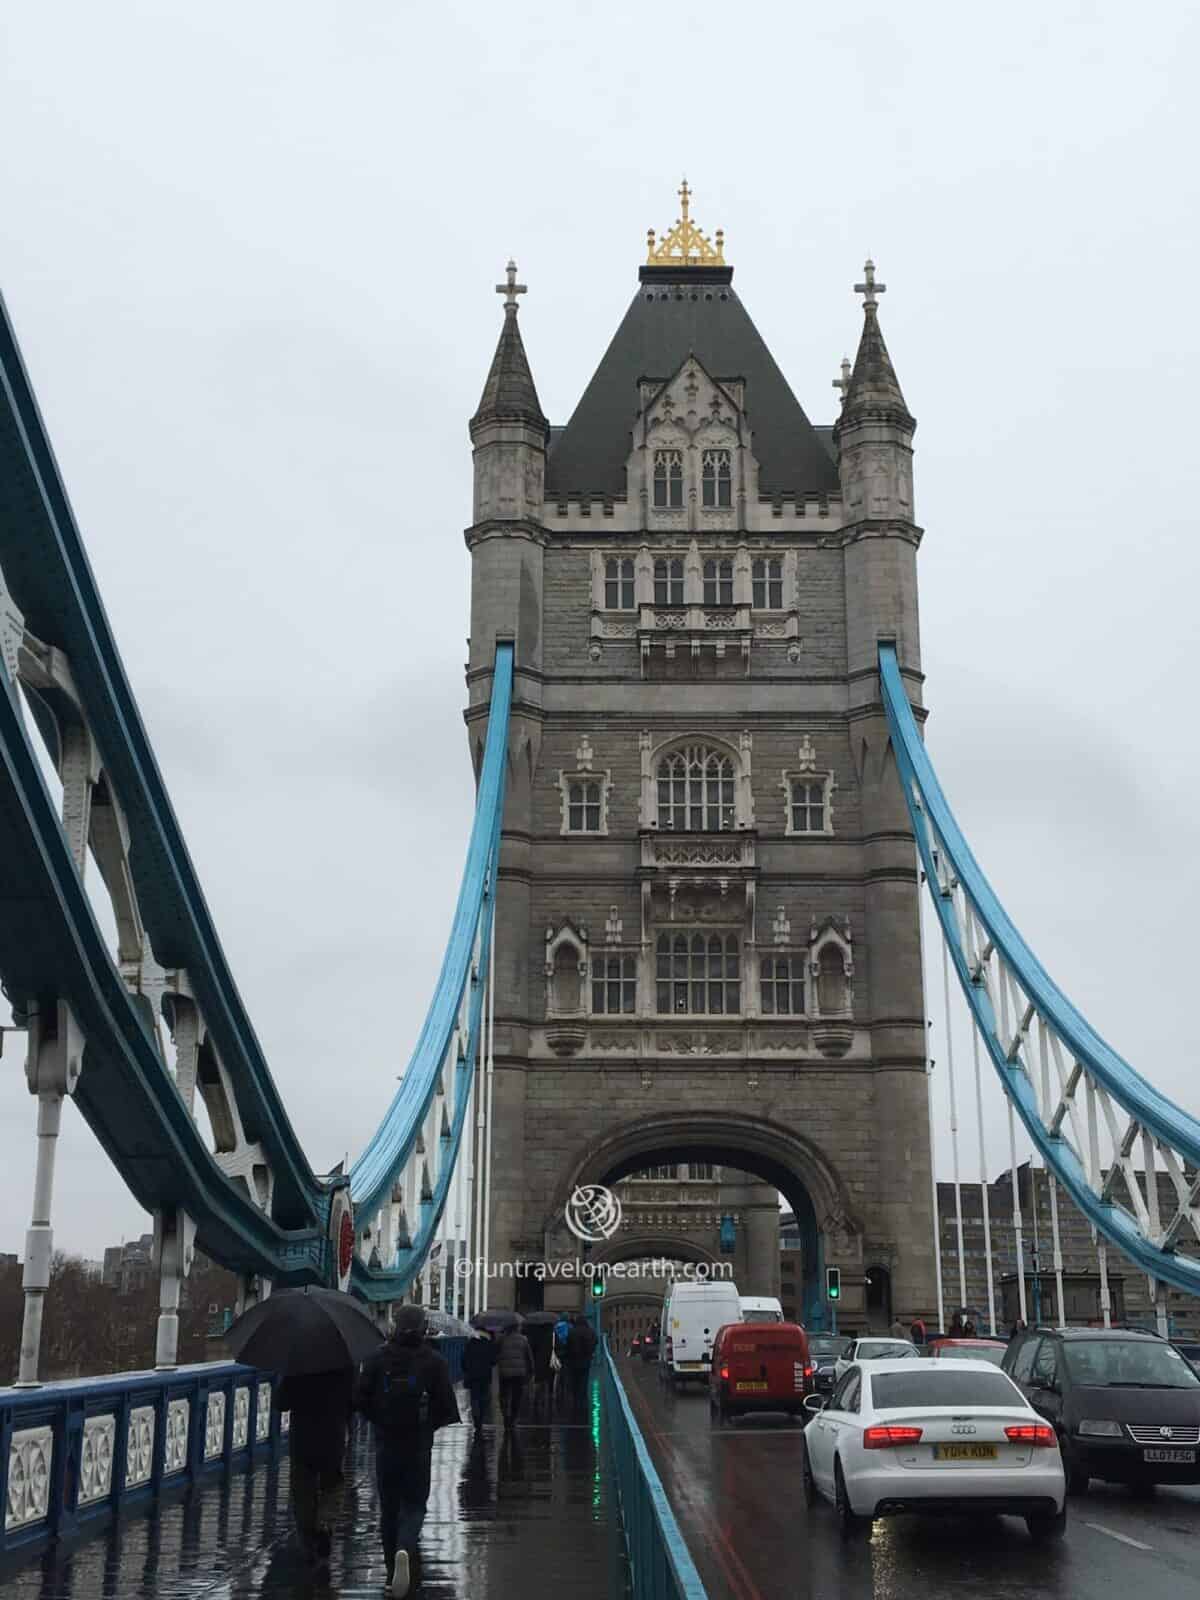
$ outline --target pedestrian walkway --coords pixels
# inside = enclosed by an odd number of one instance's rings
[[[422,1538],[423,1579],[412,1595],[430,1600],[510,1600],[514,1594],[569,1594],[572,1600],[619,1600],[626,1594],[624,1554],[602,1430],[598,1390],[593,1383],[584,1419],[532,1421],[507,1434],[488,1425],[476,1439],[466,1425],[443,1429],[435,1441],[429,1511]],[[360,1423],[351,1438],[345,1502],[334,1532],[330,1585],[317,1590],[298,1554],[290,1523],[287,1456],[239,1475],[206,1483],[180,1499],[127,1515],[103,1533],[51,1549],[28,1565],[0,1567],[0,1585],[6,1600],[237,1600],[248,1597],[330,1593],[350,1597],[381,1595],[384,1576],[369,1429]]]

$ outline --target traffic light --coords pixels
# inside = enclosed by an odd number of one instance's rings
[[[605,1285],[602,1279],[598,1277],[593,1279],[592,1284],[591,1291],[593,1299],[598,1299],[603,1297],[605,1293]]]
[[[827,1298],[831,1301],[836,1301],[840,1299],[840,1268],[835,1266],[827,1266],[826,1271],[826,1288]]]

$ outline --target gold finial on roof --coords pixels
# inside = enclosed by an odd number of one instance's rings
[[[723,229],[716,230],[714,243],[691,221],[689,212],[692,193],[684,177],[679,193],[682,215],[658,244],[654,229],[647,230],[648,250],[646,266],[666,268],[686,266],[725,265]]]

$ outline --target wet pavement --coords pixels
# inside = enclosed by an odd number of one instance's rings
[[[730,1427],[711,1427],[706,1393],[694,1385],[678,1396],[656,1379],[656,1364],[624,1359],[617,1363],[632,1406],[711,1600],[1024,1600],[1039,1597],[1072,1600],[1200,1600],[1200,1488],[1159,1488],[1151,1499],[1137,1499],[1126,1489],[1098,1484],[1087,1496],[1070,1499],[1068,1536],[1058,1546],[1033,1546],[1020,1519],[896,1518],[875,1523],[870,1537],[843,1543],[831,1507],[823,1502],[806,1511],[800,1488],[801,1428],[783,1418],[744,1419]]]
[[[437,1435],[433,1458],[432,1490],[422,1539],[423,1577],[411,1594],[431,1600],[510,1600],[515,1595],[553,1595],[563,1600],[618,1600],[625,1595],[625,1565],[604,1441],[598,1390],[594,1384],[588,1410],[581,1419],[530,1419],[509,1435],[488,1425],[474,1441],[469,1425],[447,1428]],[[5,1600],[228,1600],[262,1596],[380,1596],[384,1579],[369,1430],[361,1425],[351,1441],[344,1506],[335,1528],[330,1584],[317,1588],[299,1558],[290,1522],[287,1456],[226,1478],[211,1478],[174,1500],[128,1514],[104,1531],[55,1547],[22,1566],[0,1565],[0,1590]]]

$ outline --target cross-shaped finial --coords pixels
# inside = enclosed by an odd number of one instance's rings
[[[864,267],[864,282],[854,286],[854,292],[864,296],[864,310],[873,309],[877,304],[877,295],[886,292],[886,285],[875,283],[875,263],[868,257]]]
[[[689,218],[689,203],[691,192],[687,183],[686,177],[684,176],[680,190],[678,192],[681,200],[682,214],[682,221],[686,224]]]
[[[516,262],[510,258],[506,270],[506,283],[495,285],[495,292],[505,295],[506,299],[505,306],[506,313],[510,311],[514,313],[518,310],[516,297],[527,292],[527,286],[516,283],[517,271]]]
[[[847,358],[843,357],[841,364],[841,376],[831,381],[831,385],[841,391],[841,397],[843,404],[848,394],[851,378],[851,364]]]

